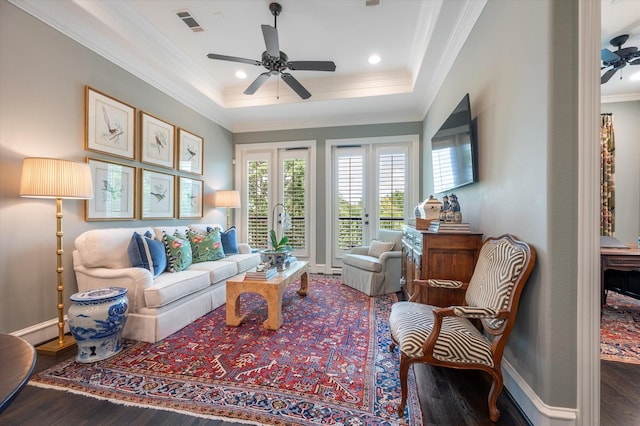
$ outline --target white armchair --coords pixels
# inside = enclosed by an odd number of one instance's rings
[[[377,236],[369,246],[361,246],[352,248],[349,253],[344,255],[342,261],[342,283],[358,290],[370,296],[392,293],[400,291],[401,266],[402,254],[401,249],[402,231],[380,230]]]

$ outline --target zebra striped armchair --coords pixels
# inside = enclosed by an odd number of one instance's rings
[[[496,238],[488,238],[483,245],[472,278],[468,284],[455,281],[439,280],[415,280],[414,285],[429,286],[466,287],[465,305],[441,308],[409,301],[398,302],[393,305],[390,316],[391,352],[398,346],[400,353],[400,376],[402,397],[397,411],[401,418],[404,414],[407,397],[407,382],[409,367],[416,362],[461,369],[477,369],[489,373],[492,378],[492,385],[488,395],[489,415],[491,421],[496,422],[501,414],[497,408],[497,398],[503,387],[501,364],[505,344],[514,324],[520,295],[535,263],[535,250],[526,243],[518,240],[509,234]]]

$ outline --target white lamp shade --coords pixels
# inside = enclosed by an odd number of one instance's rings
[[[88,164],[65,160],[46,158],[24,158],[23,163],[20,190],[20,196],[24,197],[43,198],[80,199],[93,198],[93,186],[90,168]]]
[[[241,207],[239,191],[235,190],[220,190],[215,193],[215,200],[214,198],[215,207],[237,208]]]

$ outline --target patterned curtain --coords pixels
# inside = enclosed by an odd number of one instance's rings
[[[614,156],[615,148],[615,144],[613,118],[612,114],[601,114],[601,173],[600,177],[601,185],[601,224],[600,235],[613,236],[615,229],[615,160]]]

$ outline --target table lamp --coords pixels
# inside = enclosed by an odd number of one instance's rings
[[[235,190],[220,190],[215,193],[215,197],[214,201],[215,207],[223,207],[227,209],[226,213],[227,221],[227,230],[230,226],[230,215],[229,208],[237,208],[241,207],[239,191]]]
[[[93,187],[90,166],[85,163],[49,158],[24,158],[23,163],[20,190],[20,196],[35,198],[52,198],[56,199],[57,237],[57,279],[58,339],[44,344],[36,348],[39,354],[55,355],[76,345],[73,337],[64,335],[64,306],[63,293],[64,289],[63,260],[62,199],[87,199],[93,197]]]

